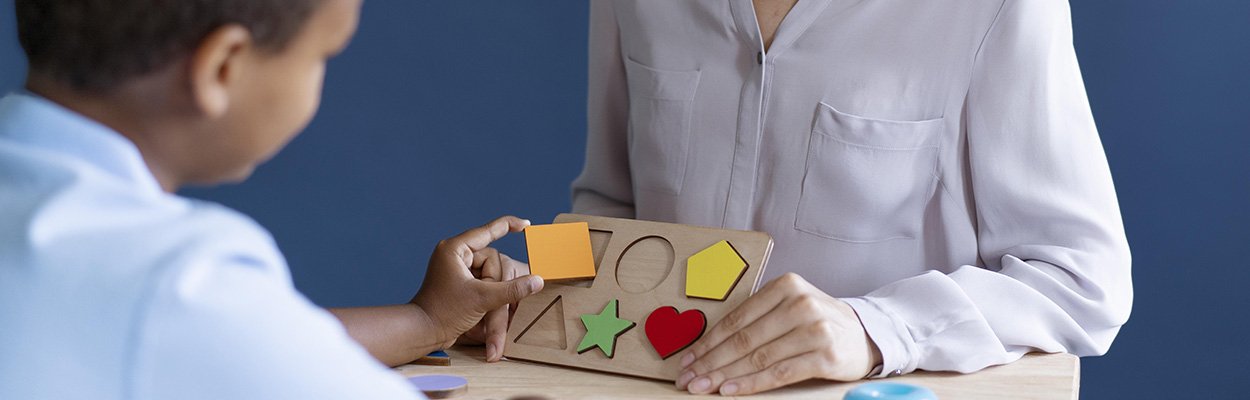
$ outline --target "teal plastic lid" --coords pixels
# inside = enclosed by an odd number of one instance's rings
[[[846,393],[843,400],[937,400],[937,396],[930,390],[922,386],[892,382],[873,382],[856,386]]]

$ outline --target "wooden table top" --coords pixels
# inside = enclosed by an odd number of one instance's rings
[[[506,360],[492,364],[484,363],[484,349],[480,347],[457,347],[446,351],[452,358],[452,366],[403,365],[394,369],[406,376],[444,374],[464,376],[469,382],[469,392],[457,399],[520,399],[524,398],[575,399],[598,398],[692,399],[698,397],[721,397],[717,396],[693,396],[683,391],[678,391],[671,382],[643,379],[517,360]],[[1031,354],[1012,364],[988,368],[974,374],[919,372],[886,380],[921,385],[934,391],[940,399],[994,399],[1009,398],[1032,399],[1077,399],[1079,386],[1079,358],[1068,354]],[[751,396],[750,399],[841,399],[846,391],[862,382],[842,383],[815,380]]]

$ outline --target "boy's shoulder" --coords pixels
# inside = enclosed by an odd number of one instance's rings
[[[62,303],[46,301],[53,297],[98,298],[99,306],[138,307],[154,292],[192,277],[241,269],[264,271],[259,277],[280,285],[290,285],[289,271],[270,234],[249,217],[219,205],[163,192],[138,151],[123,135],[38,97],[13,95],[0,99],[0,207],[0,293],[28,293],[3,296],[0,311],[22,303],[31,307],[60,307],[52,312],[90,311],[89,301]]]
[[[137,148],[116,132],[39,99],[22,96],[0,99],[0,323],[3,333],[0,350],[0,398],[411,398],[411,387],[388,372],[349,337],[335,318],[303,297],[293,287],[286,264],[268,232],[251,219],[223,206],[164,193],[145,165]],[[91,373],[71,386],[59,382],[67,364]]]
[[[221,205],[141,188],[93,165],[69,158],[44,157],[44,159],[12,165],[0,160],[0,167],[8,167],[7,173],[0,173],[0,185],[6,192],[0,199],[0,242],[0,262],[12,273],[24,271],[29,284],[42,285],[51,289],[73,287],[76,280],[83,285],[111,285],[135,295],[161,280],[177,279],[193,268],[212,265],[244,264],[261,268],[285,280],[289,279],[284,260],[269,233],[251,218]],[[5,150],[0,145],[0,159]]]
[[[267,262],[282,264],[271,235],[251,218],[218,204],[161,193],[140,193],[89,171],[66,172],[66,178],[48,182],[42,185],[12,185],[8,194],[0,203],[6,211],[0,229],[4,236],[18,239],[1,243],[5,254],[26,254],[37,258],[40,264],[100,265],[107,264],[137,266],[149,264],[177,265],[179,260],[228,255],[232,257],[247,255],[266,258]]]
[[[270,235],[250,218],[223,206],[141,188],[93,164],[65,154],[7,142],[0,137],[0,250],[0,326],[7,327],[6,340],[0,342],[0,370],[14,372],[12,378],[32,383],[0,389],[0,398],[69,398],[74,397],[121,398],[135,378],[95,380],[81,388],[36,384],[57,373],[42,360],[71,360],[104,376],[127,377],[138,373],[141,351],[151,346],[152,326],[169,326],[172,315],[201,316],[203,299],[222,298],[254,299],[267,293],[246,293],[264,288],[271,298],[284,299],[298,296],[290,286],[289,272]],[[196,344],[195,338],[164,335],[161,340]],[[230,322],[232,315],[222,315],[214,323]],[[239,281],[251,287],[229,286]]]
[[[118,135],[107,133],[63,116],[30,118],[30,113],[13,113],[11,97],[5,99],[9,108],[0,113],[0,205],[0,278],[0,288],[17,285],[39,293],[43,297],[83,295],[94,293],[119,306],[127,302],[137,302],[157,286],[166,285],[199,268],[243,264],[259,267],[289,282],[284,260],[268,232],[247,216],[223,206],[162,192],[142,163],[137,150]],[[39,113],[41,104],[29,100],[18,104]],[[28,298],[14,301],[32,304],[40,300]],[[46,130],[38,130],[40,121],[48,121]],[[22,122],[20,130],[12,128],[14,121]]]
[[[133,144],[117,133],[38,97],[11,95],[0,99],[0,189],[0,239],[0,259],[12,263],[68,264],[90,265],[109,264],[135,266],[156,262],[166,265],[183,257],[192,257],[214,251],[261,253],[274,258],[276,249],[269,234],[250,218],[222,206],[166,193],[162,191]],[[12,260],[21,255],[39,259]]]

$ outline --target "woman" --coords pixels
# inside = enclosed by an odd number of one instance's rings
[[[1071,39],[1068,3],[1058,0],[841,1],[781,0],[631,1],[591,2],[588,161],[572,188],[575,212],[769,232],[776,243],[766,274],[771,281],[703,336],[686,357],[676,384],[695,393],[748,394],[811,378],[848,380],[904,374],[917,369],[968,372],[1012,361],[1031,351],[1103,355],[1131,309],[1130,256],[1106,159],[1090,112]]]

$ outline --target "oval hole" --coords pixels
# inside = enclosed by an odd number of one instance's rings
[[[616,269],[616,279],[619,287],[627,293],[645,293],[655,288],[666,279],[674,264],[674,251],[670,242],[662,237],[654,236],[648,236],[631,243],[623,252],[618,261]]]

